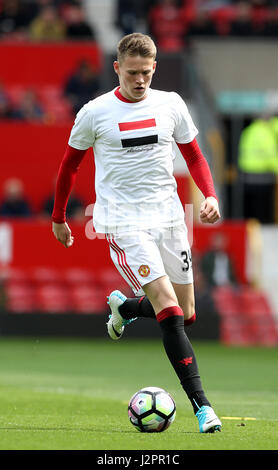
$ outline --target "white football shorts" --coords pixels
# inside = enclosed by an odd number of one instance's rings
[[[191,251],[188,240],[186,224],[183,224],[176,227],[134,231],[116,235],[110,234],[105,234],[109,244],[111,258],[119,272],[131,288],[136,296],[144,295],[143,286],[148,283],[168,274],[170,281],[180,284],[188,284],[193,283],[193,277]]]

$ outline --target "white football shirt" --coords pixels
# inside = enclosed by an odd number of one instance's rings
[[[175,156],[172,143],[190,143],[198,133],[185,103],[177,93],[149,89],[147,97],[143,101],[129,103],[121,100],[115,95],[115,89],[100,96],[84,105],[77,115],[69,139],[69,145],[77,149],[83,150],[93,147],[95,162],[95,179],[96,201],[93,214],[93,223],[97,233],[120,233],[132,230],[175,226],[184,222],[184,212],[177,193],[177,186],[173,173],[173,163]]]

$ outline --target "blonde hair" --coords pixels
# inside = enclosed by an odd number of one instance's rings
[[[155,60],[157,51],[156,47],[153,40],[147,35],[140,33],[133,33],[123,37],[118,43],[117,54],[117,58],[119,62],[123,60],[126,55],[135,56],[139,55],[143,57],[149,57]]]

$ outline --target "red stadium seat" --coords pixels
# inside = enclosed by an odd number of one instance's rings
[[[213,289],[213,296],[215,303],[220,315],[224,316],[227,315],[237,315],[239,312],[239,308],[238,299],[233,290],[229,287],[222,287],[218,288]]]
[[[64,121],[64,122],[71,121],[73,117],[72,108],[69,102],[63,94],[63,91],[60,86],[51,85],[47,85],[37,89],[37,96],[45,111],[49,114],[49,118],[55,122],[59,122]]]
[[[78,313],[84,313],[88,314],[93,313],[103,313],[107,308],[107,302],[105,297],[102,292],[98,290],[93,287],[78,285],[72,288],[72,297],[74,310]]]
[[[11,282],[6,285],[5,291],[7,298],[6,306],[7,304],[7,310],[13,313],[23,313],[32,312],[36,310],[37,306],[35,292],[34,288],[29,284],[22,282],[16,281],[18,282]]]
[[[269,304],[268,300],[265,295],[262,291],[258,291],[247,287],[248,288],[242,288],[239,294],[239,300],[241,307],[241,309],[249,315],[255,315],[257,314],[267,316],[272,316],[271,308]]]
[[[96,277],[93,271],[89,270],[85,268],[68,268],[64,273],[64,278],[67,283],[71,286],[73,285],[86,284],[93,286],[96,282]]]
[[[39,285],[36,290],[37,304],[39,311],[50,313],[66,313],[72,311],[72,299],[69,290],[56,284],[52,284],[48,283],[50,284]]]
[[[73,116],[71,104],[69,102],[63,94],[63,92],[60,86],[50,85],[47,85],[38,87],[34,86],[28,87],[31,89],[33,90],[37,98],[39,103],[42,107],[51,122],[68,122],[72,121]],[[18,85],[6,86],[8,95],[11,100],[12,106],[16,106],[20,103],[24,93],[29,89],[25,86]]]
[[[214,301],[220,317],[220,329],[221,341],[226,344],[247,345],[255,345],[257,344],[270,346],[278,344],[278,329],[265,293],[248,287],[243,286],[237,289],[223,288],[216,288],[213,293]]]
[[[25,87],[21,85],[14,85],[10,86],[6,86],[6,90],[12,105],[16,105],[20,102],[26,88],[27,87]]]
[[[28,282],[32,279],[30,279],[30,274],[28,269],[13,267],[9,267],[2,270],[1,271],[1,279],[7,283],[14,282]]]
[[[52,267],[44,266],[38,266],[40,267],[35,267],[30,269],[30,276],[32,280],[35,284],[55,284],[53,283],[59,284],[63,282],[63,277],[60,270]]]
[[[129,286],[119,273],[116,268],[110,268],[106,269],[103,269],[99,277],[99,281],[104,291],[105,295],[109,295],[111,291],[116,290],[120,290],[127,296],[134,296],[130,287]]]

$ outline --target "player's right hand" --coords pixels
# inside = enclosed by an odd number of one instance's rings
[[[71,235],[71,231],[67,223],[58,223],[52,222],[52,230],[57,240],[59,241],[67,248],[73,245],[74,239],[75,238]]]

